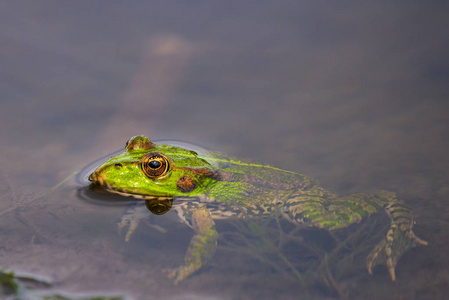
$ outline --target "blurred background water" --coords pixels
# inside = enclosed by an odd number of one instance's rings
[[[105,205],[82,200],[76,193],[83,186],[75,182],[74,177],[53,192],[52,187],[96,159],[122,147],[129,137],[142,133],[153,139],[171,139],[184,141],[315,177],[327,189],[343,194],[387,189],[397,192],[415,212],[417,234],[430,242],[430,246],[406,254],[397,267],[398,283],[392,284],[383,268],[370,278],[363,269],[360,280],[341,280],[345,295],[368,299],[444,299],[449,285],[448,199],[449,195],[449,19],[449,4],[445,1],[410,2],[402,1],[263,1],[0,1],[0,164],[1,266],[45,276],[69,291],[126,293],[137,299],[295,299],[305,295],[304,289],[275,275],[246,272],[243,277],[230,269],[214,267],[175,287],[165,277],[161,269],[175,260],[180,261],[192,233],[172,218],[162,221],[180,244],[168,243],[164,235],[138,233],[134,243],[125,245],[116,228],[125,205]],[[314,297],[333,298],[337,295],[317,293]]]

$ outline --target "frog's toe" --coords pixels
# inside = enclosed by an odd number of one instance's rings
[[[166,270],[168,274],[167,277],[174,280],[174,284],[176,285],[183,280],[193,273],[193,271],[189,268],[185,266],[182,266],[174,269],[170,269]]]
[[[421,239],[415,235],[413,231],[410,231],[409,233],[410,237],[409,238],[413,240],[415,244],[415,246],[413,247],[426,246],[428,245],[428,242],[424,240]]]
[[[128,227],[128,229],[125,236],[125,240],[127,243],[130,239],[132,235],[137,228],[140,220],[137,220],[131,216],[127,215],[124,215],[118,225],[118,231],[120,235],[122,231],[122,230],[127,227]]]
[[[387,243],[385,239],[379,243],[367,257],[367,267],[369,274],[372,274],[373,267],[379,264],[385,264],[387,267],[392,281],[395,281],[396,277],[395,276],[395,266],[398,260],[394,260],[391,256],[391,247]]]
[[[400,258],[408,249],[420,246],[424,246],[428,244],[427,242],[417,237],[411,229],[407,230],[403,230],[394,225],[392,225],[387,234],[385,239],[380,242],[367,257],[367,268],[369,273],[372,274],[372,270],[376,265],[383,264],[387,266],[392,281],[396,281],[395,271],[395,267]]]

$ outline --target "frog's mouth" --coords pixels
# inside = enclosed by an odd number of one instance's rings
[[[95,172],[91,173],[87,180],[91,181],[95,186],[102,188],[108,192],[121,195],[121,196],[139,198],[137,199],[154,200],[152,199],[162,200],[173,199],[173,197],[171,196],[162,196],[150,195],[146,195],[135,193],[134,193],[123,188],[119,189],[112,186],[106,181],[105,180],[103,175],[98,175],[102,173],[100,168],[95,171]]]
[[[150,200],[166,200],[173,199],[173,197],[169,196],[155,196],[138,194],[129,192],[125,190],[119,190],[112,187],[100,186],[103,188],[107,190],[107,192],[113,193],[116,194],[127,197],[131,197],[139,199]]]

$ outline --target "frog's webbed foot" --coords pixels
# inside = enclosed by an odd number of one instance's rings
[[[176,285],[181,281],[183,280],[196,271],[196,268],[190,268],[186,266],[181,266],[179,267],[174,269],[170,269],[166,270],[168,273],[167,277],[171,279],[173,279],[175,285]]]
[[[392,223],[385,238],[379,243],[367,257],[367,264],[368,272],[372,275],[372,268],[379,264],[383,264],[387,266],[392,281],[396,280],[395,271],[395,267],[401,256],[408,250],[415,247],[428,245],[428,243],[416,236],[412,230],[413,220],[409,211],[403,207],[394,211],[398,204],[395,204],[386,206],[386,210],[392,221]]]

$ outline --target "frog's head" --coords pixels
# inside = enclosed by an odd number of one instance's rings
[[[98,185],[99,185],[112,192],[138,197],[148,196],[163,197],[169,197],[183,195],[195,195],[203,193],[208,185],[214,181],[214,172],[210,164],[202,158],[194,151],[170,145],[160,145],[154,144],[147,136],[136,136],[128,140],[125,147],[126,151],[116,156],[110,158],[107,162],[100,166],[90,175],[89,180]]]

